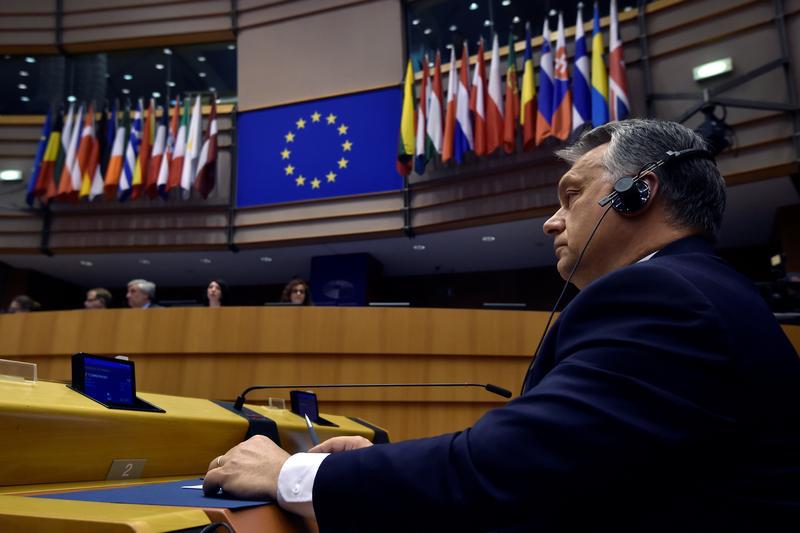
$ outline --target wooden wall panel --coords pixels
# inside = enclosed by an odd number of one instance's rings
[[[516,394],[548,315],[543,312],[433,309],[299,308],[204,308],[46,312],[23,315],[0,315],[0,352],[6,358],[38,363],[40,379],[69,380],[71,354],[78,351],[105,355],[126,354],[136,362],[138,390],[212,399],[232,399],[245,388],[254,384],[376,383],[399,382],[487,382],[506,387]],[[363,417],[388,429],[394,441],[465,429],[485,411],[503,404],[505,400],[479,389],[317,389],[322,412]],[[253,393],[248,401],[263,402],[268,396],[288,399],[288,391],[275,390]],[[785,326],[791,340],[800,347],[800,326]]]

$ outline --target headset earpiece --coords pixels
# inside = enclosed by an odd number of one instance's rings
[[[642,178],[637,179],[631,176],[624,176],[616,181],[614,185],[614,192],[616,193],[611,201],[612,207],[621,214],[633,214],[643,209],[649,200],[651,195],[651,190],[647,181]]]

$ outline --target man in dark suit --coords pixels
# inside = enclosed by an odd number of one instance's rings
[[[576,144],[558,154],[572,165],[559,182],[560,209],[544,224],[544,231],[553,236],[558,272],[581,289],[547,334],[519,398],[487,413],[468,430],[438,437],[376,446],[350,436],[330,440],[313,451],[332,452],[288,455],[265,438],[253,438],[212,461],[204,485],[209,492],[222,488],[240,496],[275,496],[284,508],[316,517],[321,529],[426,530],[486,530],[505,527],[536,531],[795,531],[800,523],[800,359],[751,283],[715,255],[711,243],[720,223],[725,203],[724,182],[698,136],[679,124],[631,119],[602,126],[584,135]],[[609,202],[601,201],[616,190]]]

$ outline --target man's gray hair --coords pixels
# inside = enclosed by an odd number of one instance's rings
[[[143,292],[148,295],[150,300],[154,300],[156,292],[156,286],[153,282],[142,279],[135,279],[128,282],[127,286],[129,287],[133,285]]]
[[[572,164],[585,154],[598,146],[609,143],[602,162],[607,173],[615,180],[623,176],[635,176],[644,165],[661,160],[667,152],[695,148],[708,149],[706,142],[695,132],[677,123],[657,120],[631,119],[606,124],[587,131],[572,145],[556,152],[557,156]],[[714,163],[704,158],[688,157],[665,164],[654,172],[659,177],[659,192],[665,199],[670,222],[681,227],[701,229],[708,237],[714,238],[719,230],[726,203],[725,182]]]

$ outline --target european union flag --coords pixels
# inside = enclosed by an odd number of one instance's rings
[[[238,116],[238,145],[237,206],[242,207],[402,189],[402,179],[395,170],[395,163],[402,94],[399,88],[391,88],[242,113]]]

